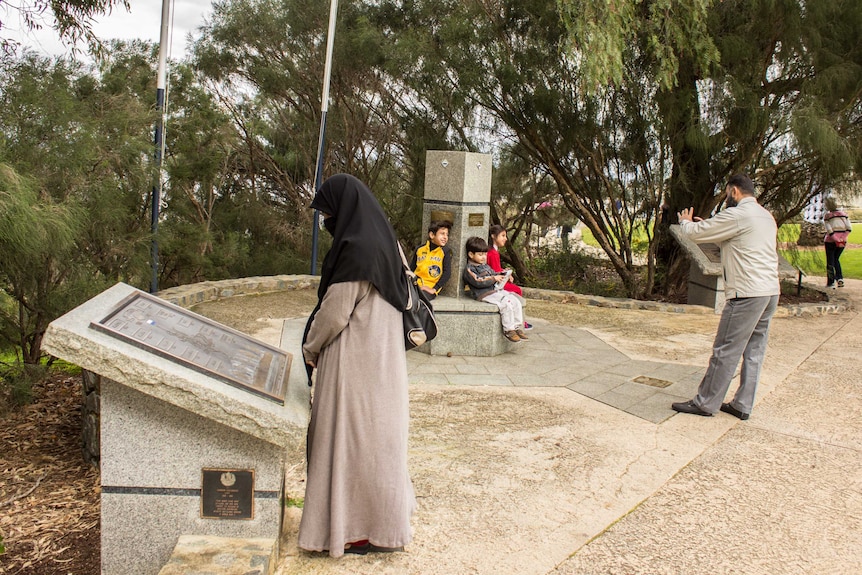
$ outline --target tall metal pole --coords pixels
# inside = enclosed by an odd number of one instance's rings
[[[162,187],[162,170],[165,147],[164,131],[166,122],[166,96],[167,58],[169,38],[169,19],[172,0],[162,0],[162,6],[156,100],[158,119],[156,123],[154,136],[155,156],[155,170],[152,194],[151,217],[151,278],[150,293],[158,292],[159,253],[157,236]]]
[[[338,4],[338,0],[331,0],[324,75],[321,105],[321,120],[316,168],[313,189],[317,192],[322,182],[325,140],[326,116],[327,118],[330,84],[332,59]],[[313,219],[312,242],[311,275],[316,275],[317,269],[318,237],[320,212],[315,209]]]

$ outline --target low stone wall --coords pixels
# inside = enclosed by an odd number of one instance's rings
[[[277,276],[263,276],[203,282],[175,287],[159,291],[156,295],[169,302],[184,308],[189,308],[199,303],[237,296],[314,288],[319,285],[320,276],[304,275],[279,275]]]
[[[523,287],[524,298],[547,301],[623,309],[659,311],[671,313],[698,314],[714,315],[714,311],[711,307],[686,304],[681,304],[624,298],[617,298],[580,294],[572,292]],[[815,286],[803,284],[807,288],[826,293],[829,301],[821,303],[808,303],[780,305],[776,312],[775,317],[817,316],[845,312],[852,308],[849,298],[835,290],[825,291]]]
[[[244,278],[200,283],[174,287],[158,292],[158,297],[185,308],[189,308],[199,303],[237,296],[303,289],[316,289],[319,284],[319,276],[303,275],[281,275],[276,276]],[[715,314],[711,308],[704,306],[681,304],[624,298],[616,298],[583,294],[572,292],[523,287],[523,296],[527,299],[622,309],[658,311],[672,313],[699,314]],[[843,296],[840,291],[832,290],[825,292],[830,300],[824,303],[810,303],[779,306],[776,317],[819,315],[844,312],[850,309],[850,299]],[[806,288],[824,291],[817,287],[803,283]]]
[[[82,374],[84,401],[82,409],[82,448],[84,461],[98,468],[100,463],[100,454],[101,380],[101,376],[95,373],[84,370]]]

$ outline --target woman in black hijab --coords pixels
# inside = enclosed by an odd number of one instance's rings
[[[401,548],[412,539],[409,520],[416,503],[407,468],[408,399],[406,357],[404,352],[402,314],[407,301],[407,284],[394,232],[379,204],[368,188],[353,176],[339,174],[325,181],[310,206],[324,213],[324,225],[333,237],[332,245],[323,262],[317,307],[310,317],[303,340],[303,356],[307,365],[317,371],[308,440],[308,474],[305,500],[299,535],[299,547],[311,551],[327,551],[335,558],[346,552],[365,553],[371,548]]]

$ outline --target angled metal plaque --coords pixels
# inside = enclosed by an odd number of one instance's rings
[[[283,405],[290,371],[292,356],[283,350],[252,338],[247,335],[139,290],[123,300],[101,321],[90,323],[91,327],[162,357]]]

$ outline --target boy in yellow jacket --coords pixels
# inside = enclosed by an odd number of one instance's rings
[[[451,251],[447,247],[449,231],[452,224],[447,221],[432,221],[428,229],[428,241],[416,248],[411,261],[411,267],[419,279],[419,286],[427,295],[429,299],[434,299],[445,285],[451,274]]]

